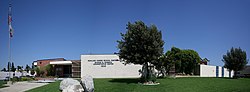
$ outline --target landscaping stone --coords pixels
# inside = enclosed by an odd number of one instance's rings
[[[80,83],[80,82],[71,78],[66,78],[68,79],[64,79],[61,81],[59,89],[63,91],[64,92],[83,92],[83,88]]]
[[[81,85],[69,85],[67,88],[63,89],[63,91],[61,92],[83,92],[84,90]]]
[[[81,83],[85,91],[86,92],[94,92],[94,85],[93,78],[92,77],[88,75],[89,76],[86,76],[81,79]]]

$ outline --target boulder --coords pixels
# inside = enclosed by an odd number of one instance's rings
[[[59,89],[64,92],[83,92],[83,88],[80,83],[80,82],[71,78],[66,78],[68,79],[63,79],[60,84]]]
[[[94,85],[93,78],[92,77],[88,75],[89,76],[85,76],[81,79],[81,83],[83,87],[85,92],[94,92]]]
[[[62,92],[83,92],[84,90],[81,85],[69,85],[68,87],[62,90]]]

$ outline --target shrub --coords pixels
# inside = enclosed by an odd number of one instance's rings
[[[20,80],[19,78],[15,76],[16,77],[11,78],[12,83],[13,82],[16,82]]]
[[[35,74],[35,70],[33,68],[31,71],[31,75],[34,75]]]
[[[27,77],[23,77],[22,76],[21,81],[31,81],[35,79],[28,77]]]

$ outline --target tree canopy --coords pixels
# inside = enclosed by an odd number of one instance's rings
[[[200,61],[200,57],[199,55],[196,51],[188,49],[189,50],[182,50],[177,54],[179,59],[180,59],[181,63],[181,65],[180,72],[184,72],[186,74],[192,74],[194,71],[195,67]]]
[[[239,71],[243,69],[244,69],[244,68],[248,62],[246,52],[244,51],[240,48],[234,48],[232,47],[230,51],[227,51],[226,55],[223,55],[223,59],[222,60],[224,63],[224,67],[229,69],[230,71],[233,70],[235,74],[233,75],[236,75],[237,71]]]
[[[162,37],[161,31],[158,31],[157,27],[154,25],[152,25],[148,27],[141,21],[137,21],[133,24],[129,22],[128,21],[127,28],[127,32],[124,34],[121,33],[122,38],[123,39],[118,41],[118,47],[120,50],[119,52],[120,58],[124,59],[127,62],[125,63],[143,64],[147,62],[153,63],[156,62],[157,58],[162,55],[163,51],[164,40],[163,42]]]
[[[188,49],[181,50],[181,49],[174,47],[172,47],[171,50],[166,52],[165,56],[166,58],[164,62],[164,65],[166,69],[167,74],[171,68],[172,67],[174,66],[175,68],[175,72],[178,73],[192,74],[193,73],[196,66],[200,61],[200,57],[198,53],[196,51]]]
[[[31,70],[30,66],[27,64],[26,63],[25,71],[28,72]]]
[[[163,51],[164,40],[163,42],[162,37],[161,31],[159,31],[155,25],[150,25],[149,27],[141,21],[137,21],[133,24],[129,22],[128,22],[127,26],[126,30],[127,29],[126,33],[124,34],[121,33],[122,39],[118,41],[119,54],[120,58],[126,62],[126,63],[143,64],[145,67],[145,69],[142,69],[143,72],[146,69],[146,71],[150,72],[148,68],[148,63],[151,64],[157,64],[157,62],[158,58],[162,55]],[[147,78],[150,75],[146,75]]]
[[[16,70],[16,69],[13,62],[12,61],[11,69],[9,69],[13,72],[17,71]]]

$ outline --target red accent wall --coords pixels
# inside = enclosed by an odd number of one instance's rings
[[[49,64],[51,61],[47,60],[41,60],[43,61],[38,61],[37,64],[37,66],[43,67]]]

